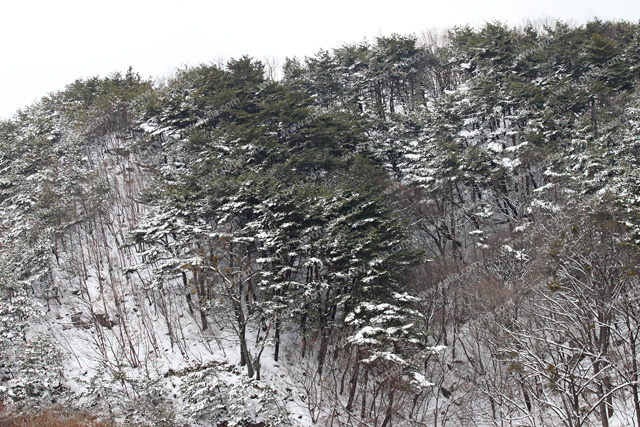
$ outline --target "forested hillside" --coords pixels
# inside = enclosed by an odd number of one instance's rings
[[[132,70],[102,78],[80,79],[0,123],[0,397],[6,412],[87,411],[97,418],[129,426],[603,426],[640,426],[640,39],[640,24],[594,21],[577,28],[560,23],[514,28],[492,22],[479,29],[464,27],[421,37],[394,35],[317,53],[314,57],[286,60],[279,81],[261,61],[243,56],[223,66],[205,65],[180,69],[166,82],[149,82]]]

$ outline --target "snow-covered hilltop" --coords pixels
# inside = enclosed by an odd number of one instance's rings
[[[230,61],[224,69],[207,65],[181,70],[172,80],[157,86],[133,72],[78,81],[0,123],[0,338],[2,344],[0,398],[9,411],[73,408],[125,425],[176,426],[343,425],[347,426],[438,425],[640,425],[637,355],[639,350],[640,138],[640,25],[594,21],[583,27],[510,28],[497,24],[453,30],[436,44],[398,35],[286,62],[282,81],[267,80],[262,63],[247,57]]]

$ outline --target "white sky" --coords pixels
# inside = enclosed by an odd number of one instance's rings
[[[479,1],[469,0],[419,1],[396,0],[378,1],[325,0],[312,2],[285,0],[257,1],[149,0],[113,0],[101,2],[86,0],[4,0],[0,6],[0,56],[4,65],[0,67],[0,118],[8,118],[20,107],[28,105],[50,92],[59,90],[79,77],[105,76],[114,71],[126,71],[130,65],[144,77],[167,76],[177,67],[218,61],[247,54],[257,59],[311,56],[321,48],[329,50],[343,44],[395,33],[419,35],[424,30],[468,24],[478,25],[495,19],[519,26],[527,19],[558,18],[578,25],[596,16],[602,19],[623,19],[637,23],[640,18],[640,0],[497,0]]]

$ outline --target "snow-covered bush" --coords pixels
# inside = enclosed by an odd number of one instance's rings
[[[0,284],[0,342],[4,350],[1,357],[7,357],[6,348],[22,343],[26,341],[25,335],[26,331],[30,324],[30,319],[38,314],[36,305],[31,297],[29,297],[25,291],[21,289],[16,290]]]
[[[184,413],[186,417],[200,425],[225,425],[229,427],[240,426],[282,426],[293,425],[284,406],[278,401],[275,391],[262,382],[249,379],[231,365],[225,364],[213,364],[195,372],[187,374],[183,379],[181,389],[185,405]]]
[[[138,373],[135,369],[125,366],[107,368],[103,366],[97,370],[91,378],[84,393],[84,409],[107,416],[128,426],[137,427],[170,427],[181,425],[176,420],[176,415],[171,398],[166,394],[164,379],[151,379]]]
[[[22,289],[17,289],[13,287],[1,286],[0,291],[0,349],[0,364],[1,368],[0,375],[0,396],[2,400],[10,399],[15,401],[20,400],[36,392],[37,386],[30,381],[39,381],[30,364],[37,359],[38,348],[41,344],[39,335],[35,337],[31,342],[27,342],[27,330],[38,316],[37,305],[29,295]],[[41,381],[48,384],[48,378]],[[43,359],[47,359],[46,353]]]
[[[30,339],[19,359],[18,364],[20,376],[10,383],[14,384],[14,399],[25,399],[34,398],[46,405],[45,399],[53,397],[62,393],[63,379],[63,365],[64,355],[51,336],[45,333],[39,333]]]

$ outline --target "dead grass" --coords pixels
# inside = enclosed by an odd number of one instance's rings
[[[58,411],[48,410],[32,414],[23,414],[15,415],[8,412],[4,408],[0,407],[0,427],[112,427],[112,425],[96,421],[95,418],[87,414],[64,414]]]

